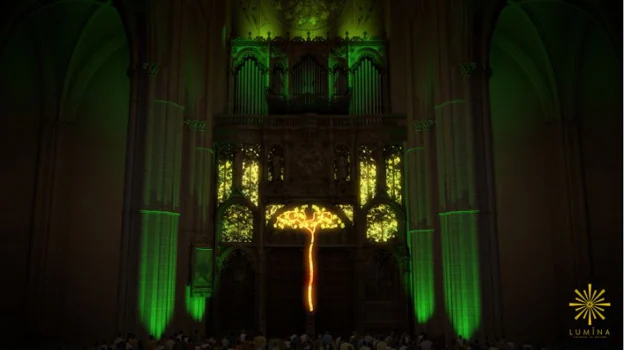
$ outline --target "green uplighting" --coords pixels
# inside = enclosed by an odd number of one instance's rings
[[[474,210],[439,213],[442,233],[444,294],[447,314],[457,334],[467,339],[471,338],[480,326],[481,318],[481,303],[478,246],[477,242],[478,224],[478,211]]]
[[[187,312],[195,321],[199,322],[203,321],[205,315],[206,307],[206,298],[202,297],[195,297],[191,295],[191,285],[185,287],[185,303]]]
[[[424,324],[430,320],[434,313],[435,309],[434,284],[433,253],[433,238],[434,230],[430,229],[424,229],[422,230],[412,230],[408,232],[408,241],[411,254],[411,288],[413,301],[414,311],[418,324]]]
[[[175,292],[177,249],[179,213],[162,211],[141,210],[141,247],[140,266],[138,282],[138,306],[141,323],[152,336],[159,337],[163,335],[173,315],[175,302]]]

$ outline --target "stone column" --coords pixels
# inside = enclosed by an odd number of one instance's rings
[[[203,332],[206,323],[207,307],[212,296],[205,297],[192,294],[193,275],[188,275],[195,269],[193,258],[195,246],[212,247],[214,256],[214,228],[213,215],[214,153],[213,149],[209,147],[211,143],[206,121],[199,119],[185,119],[184,142],[183,182],[182,186],[183,216],[181,227],[180,247],[178,249],[178,277],[177,290],[186,290],[184,295],[178,294],[176,305],[176,329],[197,329]],[[192,110],[187,111],[188,117],[195,118],[205,117],[203,106],[198,106]],[[214,277],[214,260],[211,264]]]
[[[479,12],[471,1],[442,0],[435,3],[432,36],[437,44],[433,51],[433,93],[436,133],[438,212],[439,217],[444,306],[449,323],[447,339],[458,336],[473,338],[492,334],[498,296],[495,282],[497,278],[492,271],[492,256],[496,256],[498,247],[492,244],[493,227],[486,224],[489,213],[487,186],[484,186],[483,179],[488,177],[481,158],[486,150],[482,142],[485,136],[483,125],[484,114],[483,103],[488,97],[482,87],[487,81],[483,68],[481,53],[473,50],[476,41],[474,17]]]
[[[432,320],[436,306],[436,292],[437,288],[435,262],[435,234],[433,205],[434,183],[433,159],[435,155],[433,145],[434,137],[432,128],[434,124],[433,120],[417,120],[412,122],[408,134],[408,140],[404,158],[406,165],[406,182],[407,186],[405,202],[408,215],[408,220],[406,228],[410,259],[410,289],[416,324],[417,332],[427,331],[431,332]]]
[[[435,133],[432,109],[431,93],[423,86],[422,66],[428,65],[420,50],[426,31],[417,26],[427,27],[424,19],[428,17],[425,13],[418,13],[422,18],[412,21],[407,19],[408,30],[406,50],[405,85],[407,122],[408,123],[407,138],[404,149],[405,197],[405,205],[407,213],[406,232],[409,251],[409,265],[411,272],[408,281],[410,292],[415,331],[419,333],[425,331],[432,336],[439,334],[438,321],[444,315],[442,306],[443,298],[439,297],[442,290],[440,277],[441,273],[438,251],[439,236],[436,232],[435,207],[436,203],[435,192]]]
[[[146,72],[145,81],[145,112],[142,122],[143,129],[141,146],[143,176],[139,182],[142,186],[138,218],[139,239],[137,284],[135,304],[137,311],[137,319],[143,332],[159,338],[169,330],[175,308],[176,294],[184,292],[176,289],[176,283],[178,243],[183,125],[185,108],[183,55],[185,51],[181,45],[183,36],[183,2],[156,1],[151,3],[147,13],[147,61],[142,65]]]

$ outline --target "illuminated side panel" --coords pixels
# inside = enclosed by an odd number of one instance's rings
[[[242,162],[242,193],[255,205],[258,207],[260,174],[260,145],[244,145],[242,148],[243,157]]]
[[[457,334],[467,339],[471,338],[480,326],[481,318],[481,303],[477,233],[477,223],[478,211],[457,211],[455,212],[441,213],[440,218],[442,233],[444,292],[446,311]]]
[[[364,145],[360,147],[359,154],[359,196],[360,206],[363,206],[376,195],[377,169],[372,147]]]
[[[221,242],[230,243],[252,243],[254,227],[254,221],[253,214],[250,208],[239,204],[235,204],[228,207],[225,211],[222,218],[221,236]]]
[[[138,305],[140,321],[150,334],[159,337],[163,335],[173,315],[175,302],[175,290],[178,232],[179,213],[163,211],[157,211],[141,210],[141,246],[140,265],[138,283]]]
[[[218,150],[217,196],[218,204],[222,203],[228,199],[232,191],[233,183],[233,174],[234,152],[234,147],[231,145],[221,145]]]
[[[187,313],[192,317],[195,321],[200,322],[204,319],[206,308],[206,297],[196,297],[191,295],[191,286],[187,286],[185,289],[185,304]]]
[[[368,240],[380,243],[386,242],[394,238],[398,235],[398,223],[395,211],[389,206],[385,204],[381,204],[371,208],[367,214],[366,219],[367,228],[366,235]]]
[[[433,236],[434,230],[427,229],[421,230],[411,230],[408,234],[408,241],[411,254],[411,287],[415,317],[418,324],[424,324],[430,320],[433,315],[435,309],[433,263]]]
[[[265,206],[265,220],[267,224],[268,224],[271,219],[279,209],[280,209],[285,205],[279,204],[270,204]]]
[[[352,222],[353,222],[353,206],[349,205],[337,205],[338,208],[343,211],[343,212],[348,219]]]
[[[387,195],[393,200],[399,204],[402,204],[402,153],[402,147],[395,145],[386,147],[384,151],[385,175],[386,186]]]

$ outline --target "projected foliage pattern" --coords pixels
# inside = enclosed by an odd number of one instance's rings
[[[260,171],[260,145],[244,145],[242,148],[243,157],[241,166],[242,170],[241,183],[242,191],[246,198],[258,207],[259,193]]]
[[[253,214],[250,208],[239,204],[233,204],[227,208],[223,214],[221,232],[221,241],[228,243],[248,243],[252,242],[254,227],[254,221]]]
[[[217,186],[217,199],[219,204],[222,203],[228,199],[231,193],[233,185],[234,152],[234,148],[233,145],[220,145],[218,153],[218,163]]]
[[[396,213],[388,204],[381,204],[371,208],[368,212],[366,218],[367,229],[366,234],[368,240],[379,243],[385,243],[398,236],[398,223]]]
[[[267,225],[271,219],[276,212],[284,206],[285,205],[279,204],[270,204],[265,206],[265,218]]]
[[[399,146],[393,145],[387,147],[384,151],[386,191],[390,198],[399,204],[402,204],[402,169],[403,165],[402,158],[402,148]]]
[[[360,146],[359,159],[359,198],[360,206],[363,206],[376,195],[377,167],[374,156],[373,148],[369,146]]]
[[[337,205],[338,208],[342,210],[346,217],[352,222],[353,222],[353,206],[349,205]]]

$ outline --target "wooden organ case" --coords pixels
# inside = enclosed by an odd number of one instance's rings
[[[404,145],[406,129],[404,116],[391,114],[388,107],[388,77],[385,56],[386,41],[381,39],[308,37],[235,39],[230,42],[231,48],[228,107],[226,113],[215,118],[214,136],[217,158],[222,149],[232,150],[229,154],[232,164],[231,194],[229,199],[221,198],[218,204],[241,203],[253,207],[258,216],[253,240],[241,245],[257,254],[259,275],[273,274],[296,284],[301,283],[299,277],[273,271],[279,267],[297,265],[277,260],[280,256],[300,256],[301,252],[277,253],[278,249],[301,249],[305,240],[301,235],[272,232],[268,208],[277,205],[286,206],[295,203],[322,203],[338,208],[346,205],[354,209],[350,216],[351,224],[344,234],[320,237],[319,247],[326,250],[318,254],[329,262],[333,256],[353,261],[362,254],[365,237],[362,208],[358,203],[358,151],[362,146],[381,150],[388,145]],[[240,171],[245,155],[241,149],[250,145],[257,148],[260,167],[258,199],[252,201],[245,197]],[[265,276],[258,279],[258,327],[266,331],[265,325],[269,323],[268,333],[291,332],[295,329],[271,328],[271,305],[286,304],[286,296],[281,296],[276,303],[271,302],[270,290],[286,290],[291,287],[273,288]],[[353,291],[364,289],[362,262],[338,271],[350,271],[352,286],[329,285],[341,280],[321,272],[320,280],[327,283],[320,290],[334,290],[346,295],[340,298],[342,305]],[[367,318],[360,309],[365,297],[363,291],[345,311],[356,314],[343,322],[346,331],[367,328],[361,324]],[[401,315],[393,318],[391,327],[397,327],[406,319]],[[323,295],[322,303],[331,303],[332,295]],[[292,312],[298,305],[285,306],[285,312]],[[333,319],[319,312],[325,320]],[[383,177],[383,166],[377,172]]]

